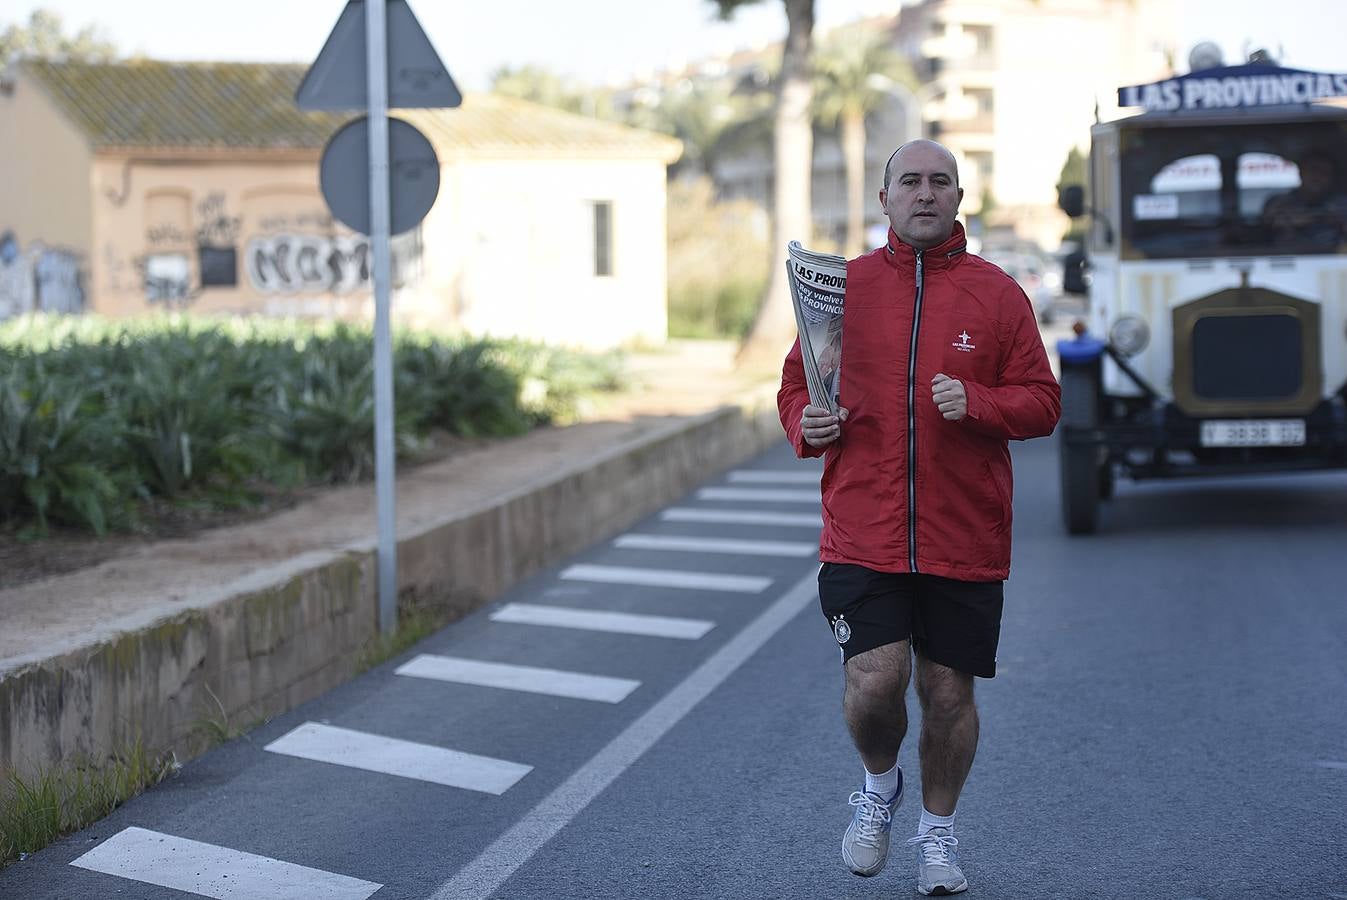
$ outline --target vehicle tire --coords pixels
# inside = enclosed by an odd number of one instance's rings
[[[1069,534],[1076,535],[1094,534],[1097,530],[1100,501],[1099,486],[1099,468],[1096,459],[1096,448],[1089,445],[1069,445],[1063,442],[1060,455],[1061,489],[1064,523]]]
[[[1064,427],[1059,442],[1060,489],[1064,524],[1069,534],[1078,535],[1095,533],[1098,527],[1099,509],[1104,484],[1099,447],[1093,444],[1067,443],[1065,428],[1092,428],[1098,423],[1098,395],[1097,368],[1092,366],[1064,366],[1062,372],[1062,411],[1061,422]]]
[[[1115,483],[1115,474],[1112,465],[1107,461],[1100,464],[1099,469],[1098,487],[1100,499],[1106,501],[1112,499],[1114,495]]]

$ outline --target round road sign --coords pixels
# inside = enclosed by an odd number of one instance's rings
[[[421,132],[404,120],[389,117],[388,121],[390,184],[390,234],[399,234],[416,226],[433,206],[440,185],[440,168],[433,146]],[[328,141],[320,161],[320,179],[321,189],[329,207],[336,218],[354,230],[367,235],[371,233],[370,186],[368,117],[360,117],[344,125]]]

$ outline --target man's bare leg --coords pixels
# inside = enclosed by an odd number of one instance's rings
[[[911,670],[910,642],[903,641],[868,650],[853,657],[845,664],[844,716],[866,770],[865,788],[851,795],[852,820],[843,836],[841,857],[852,873],[867,877],[878,874],[886,864],[893,811],[902,800],[901,772],[897,769],[897,756],[907,728],[905,697]]]
[[[856,747],[867,770],[876,774],[888,772],[895,765],[900,747],[907,731],[906,693],[911,671],[910,642],[905,640],[865,651],[849,659],[845,666],[844,716]]]
[[[929,812],[942,817],[953,816],[963,786],[975,756],[979,733],[979,721],[974,698],[973,676],[917,656],[917,691],[923,714],[922,728],[919,745],[924,805]]]

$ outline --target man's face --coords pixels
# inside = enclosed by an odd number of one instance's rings
[[[879,194],[881,205],[895,233],[901,240],[918,249],[929,249],[943,242],[950,236],[964,191],[957,186],[957,172],[952,158],[939,144],[920,142],[905,146],[892,160],[890,182]]]

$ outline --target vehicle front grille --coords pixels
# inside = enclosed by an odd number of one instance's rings
[[[1296,396],[1302,388],[1303,354],[1303,337],[1300,319],[1290,315],[1206,315],[1195,320],[1191,337],[1193,393],[1202,400],[1284,400]]]
[[[1322,383],[1320,312],[1318,304],[1264,288],[1242,286],[1221,291],[1173,308],[1173,388],[1176,405],[1187,415],[1201,417],[1228,416],[1250,417],[1280,415],[1303,415],[1320,403]]]

